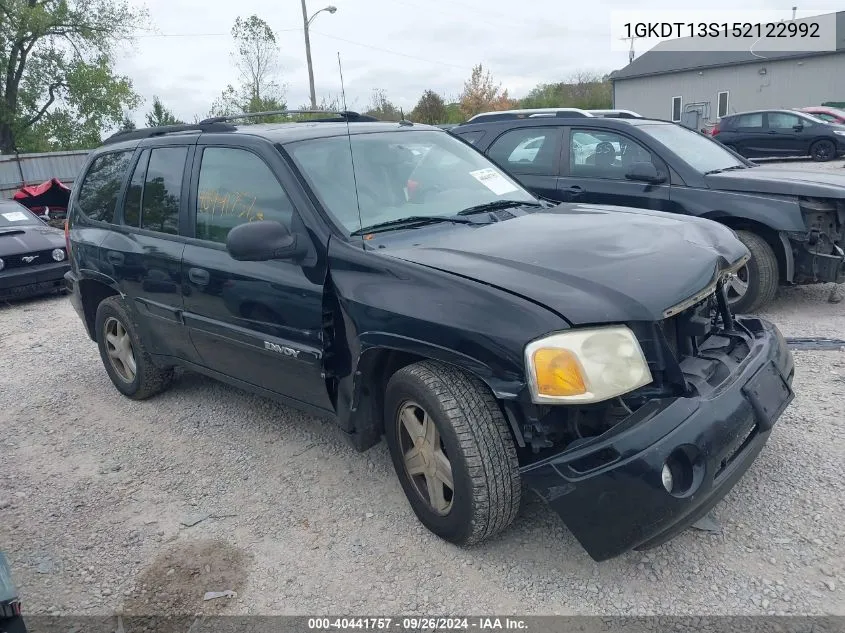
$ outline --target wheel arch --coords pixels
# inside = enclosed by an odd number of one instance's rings
[[[781,282],[792,282],[794,275],[794,262],[792,250],[788,240],[782,233],[758,221],[722,211],[712,211],[701,216],[729,227],[734,230],[744,230],[752,232],[763,238],[772,249],[777,259],[779,271],[779,278]]]
[[[422,341],[382,335],[375,340],[369,340],[366,336],[362,338],[362,346],[349,384],[341,384],[340,391],[348,391],[347,398],[341,396],[338,403],[338,413],[341,425],[352,435],[353,443],[361,452],[379,442],[384,432],[384,392],[390,377],[405,366],[427,360],[441,362],[463,371],[482,381],[490,390],[497,401],[514,399],[524,386],[522,379],[514,376],[496,376],[491,369],[482,363],[458,352]],[[343,405],[348,397],[348,407]]]
[[[91,340],[95,340],[95,320],[99,304],[108,297],[121,294],[116,287],[102,280],[88,277],[79,280],[78,284],[84,316],[84,322],[88,335]]]

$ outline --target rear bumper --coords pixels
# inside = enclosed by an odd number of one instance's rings
[[[22,268],[6,269],[0,272],[0,299],[21,298],[49,292],[64,288],[63,276],[70,267],[67,261]]]
[[[750,343],[750,354],[735,363],[729,377],[706,395],[653,401],[640,408],[607,437],[551,457],[523,469],[524,482],[558,513],[594,560],[606,560],[630,550],[656,546],[670,539],[711,510],[744,474],[767,442],[773,424],[793,397],[790,386],[794,372],[792,356],[775,326],[756,318],[742,318]],[[678,487],[671,493],[666,491],[660,475],[667,460],[676,468]],[[593,455],[615,455],[611,462],[585,473],[582,465]]]
[[[85,327],[88,335],[93,341],[94,338],[93,334],[89,329],[87,320],[85,316],[84,308],[79,284],[79,280],[72,270],[68,270],[64,275],[63,282],[69,296],[71,304],[77,313]]]

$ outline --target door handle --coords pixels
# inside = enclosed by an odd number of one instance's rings
[[[114,265],[122,265],[125,260],[123,253],[112,251],[108,251],[106,257],[107,261]]]
[[[188,272],[188,276],[190,281],[198,285],[207,285],[210,280],[210,275],[208,271],[203,269],[197,268],[190,268]]]
[[[584,193],[584,189],[580,186],[576,185],[574,185],[567,188],[566,187],[566,191],[574,196],[577,196],[583,193]]]
[[[778,132],[774,130],[770,130],[769,132],[768,130],[768,134],[777,134]]]

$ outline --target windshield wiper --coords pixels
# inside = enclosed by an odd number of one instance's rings
[[[469,207],[459,212],[457,216],[466,216],[498,209],[511,208],[523,206],[536,207],[541,207],[544,205],[539,202],[529,201],[507,200],[498,200]]]
[[[352,232],[351,235],[361,235],[386,231],[403,228],[411,228],[424,225],[445,222],[465,224],[476,224],[475,221],[465,218],[454,216],[411,216],[374,224],[357,230]]]
[[[744,165],[736,165],[723,168],[715,169],[704,172],[704,175],[708,175],[720,173],[733,170],[741,169],[745,169],[750,166]]]

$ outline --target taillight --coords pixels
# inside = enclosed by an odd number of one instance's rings
[[[69,258],[71,251],[71,246],[69,236],[69,219],[66,218],[64,224],[64,232],[66,244],[66,250]]]
[[[719,134],[721,130],[720,129],[720,123],[717,123],[713,129],[711,133],[711,135],[715,137],[715,136]]]

